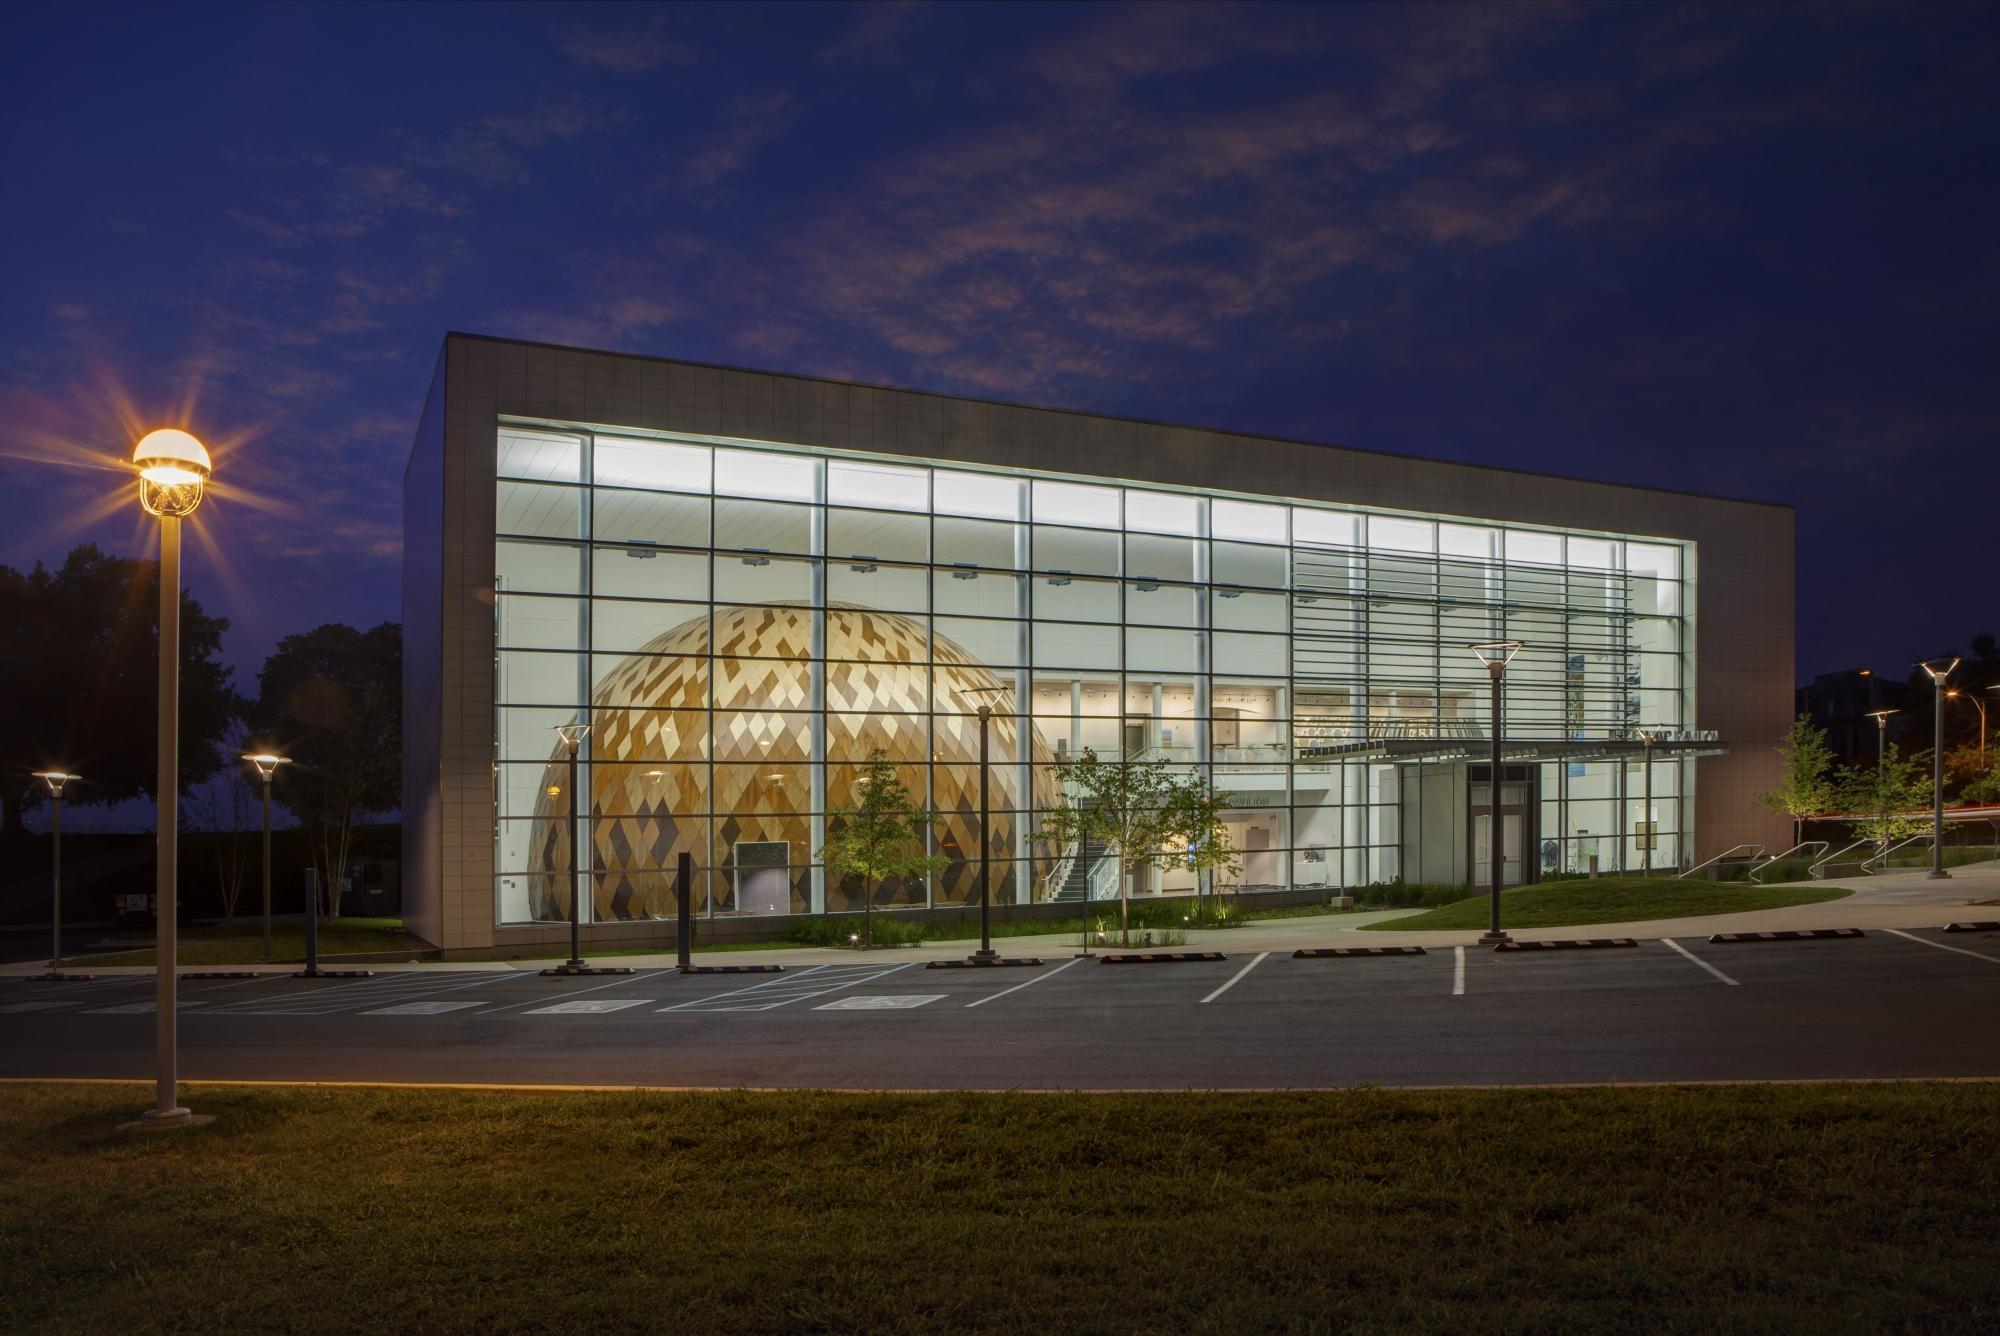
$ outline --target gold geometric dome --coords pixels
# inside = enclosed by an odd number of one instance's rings
[[[812,608],[803,604],[715,607],[713,636],[704,613],[657,636],[602,679],[593,694],[588,743],[597,922],[674,916],[673,878],[680,852],[691,853],[696,871],[695,913],[736,911],[740,843],[788,850],[789,913],[810,912],[812,708],[811,690]],[[1031,868],[1016,870],[1012,860],[1018,771],[1012,686],[944,635],[929,635],[938,709],[929,738],[925,626],[902,614],[834,604],[825,612],[826,811],[858,805],[855,786],[874,750],[897,764],[915,803],[925,804],[924,761],[933,758],[929,806],[940,813],[935,846],[954,860],[937,878],[936,904],[976,903],[978,892],[978,703],[995,704],[989,735],[994,903],[1028,900],[1020,872],[1038,879],[1053,868],[1054,850],[1035,849]],[[558,744],[545,771],[530,839],[530,907],[536,920],[566,921],[570,901],[567,763]],[[1032,808],[1045,809],[1061,801],[1051,750],[1029,720]],[[924,884],[919,880],[878,886],[876,905],[922,905]],[[828,886],[827,909],[862,908],[859,883]],[[713,665],[714,753],[709,755],[708,699]],[[987,686],[1007,689],[987,696],[966,694]]]

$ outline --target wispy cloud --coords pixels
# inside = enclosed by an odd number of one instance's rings
[[[693,63],[699,55],[694,48],[670,35],[664,20],[657,19],[644,27],[636,29],[580,28],[564,32],[558,39],[559,48],[577,65],[628,75],[645,73],[665,66],[684,66]]]

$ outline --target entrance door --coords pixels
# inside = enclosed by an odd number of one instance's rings
[[[1500,786],[1500,827],[1503,889],[1530,881],[1531,870],[1525,856],[1530,832],[1534,786],[1525,779],[1504,778]],[[1489,786],[1483,782],[1473,782],[1469,788],[1471,825],[1469,883],[1476,888],[1489,889],[1491,885],[1492,853],[1492,817],[1489,807]],[[1518,773],[1509,768],[1502,776]]]

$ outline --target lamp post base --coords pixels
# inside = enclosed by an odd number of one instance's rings
[[[1482,934],[1479,940],[1479,945],[1497,945],[1509,942],[1513,939],[1504,931],[1489,931]]]
[[[1932,869],[1927,874],[1927,879],[1951,879],[1952,873],[1942,869]]]
[[[215,1121],[214,1115],[197,1115],[182,1106],[170,1110],[148,1109],[138,1119],[117,1125],[118,1131],[159,1132],[181,1130],[206,1125]]]

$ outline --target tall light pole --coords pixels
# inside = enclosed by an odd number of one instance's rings
[[[138,442],[133,453],[142,509],[160,520],[156,814],[156,1099],[154,1108],[141,1115],[141,1127],[172,1128],[189,1126],[194,1116],[177,1101],[177,855],[179,628],[181,581],[180,522],[196,510],[213,467],[204,444],[185,431],[169,428],[152,431]]]
[[[291,762],[289,758],[266,752],[245,755],[241,758],[251,763],[260,777],[262,793],[262,901],[263,959],[268,962],[273,955],[272,920],[271,809],[273,779],[278,767]],[[316,912],[316,904],[311,911]]]
[[[1491,741],[1489,778],[1490,918],[1489,931],[1480,938],[1481,944],[1496,945],[1507,942],[1509,937],[1501,928],[1501,887],[1504,871],[1501,811],[1500,807],[1503,721],[1503,678],[1506,667],[1524,646],[1520,641],[1488,641],[1466,646],[1488,670],[1491,683]]]
[[[1947,698],[1962,699],[1973,705],[1978,712],[1979,724],[1978,752],[1981,769],[1984,770],[1985,762],[1987,716],[1985,704],[1979,697],[1971,692],[1954,688],[1946,691]]]
[[[571,904],[569,913],[571,958],[562,965],[541,970],[543,976],[611,975],[633,973],[631,967],[591,967],[580,955],[580,929],[581,905],[585,887],[590,885],[590,868],[583,859],[579,841],[579,807],[582,796],[578,786],[578,759],[580,747],[592,728],[582,717],[576,721],[555,726],[554,730],[567,750],[568,833],[571,856],[569,874]]]
[[[1885,709],[1867,713],[1868,717],[1875,718],[1878,728],[1877,771],[1878,795],[1882,800],[1883,836],[1882,843],[1886,848],[1887,841],[1888,796],[1883,783],[1886,759],[1886,728],[1888,718],[1900,711],[1893,709]]]
[[[31,976],[35,981],[83,981],[93,979],[93,975],[62,972],[61,931],[61,848],[63,792],[67,783],[81,780],[81,776],[61,771],[34,772],[33,777],[44,782],[52,801],[52,950],[49,973]]]
[[[1642,848],[1642,872],[1650,877],[1656,824],[1653,819],[1653,806],[1652,785],[1653,771],[1652,758],[1654,745],[1664,731],[1658,725],[1642,727],[1637,730],[1644,746],[1643,804],[1645,815],[1645,836]]]
[[[976,708],[979,725],[979,788],[981,848],[979,869],[981,945],[970,959],[983,963],[992,963],[999,958],[991,946],[990,929],[990,862],[989,729],[994,710],[990,701],[982,699]],[[1008,689],[1003,686],[966,688],[963,694],[982,697],[1001,694]]]
[[[1934,682],[1933,800],[1934,806],[1933,855],[1929,879],[1942,879],[1951,876],[1944,868],[1942,859],[1943,837],[1943,799],[1942,786],[1943,726],[1942,722],[1945,684],[1961,660],[1954,656],[1947,664],[1942,659],[1924,662],[1920,665]]]

